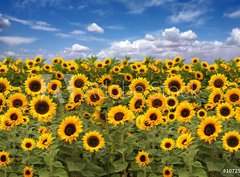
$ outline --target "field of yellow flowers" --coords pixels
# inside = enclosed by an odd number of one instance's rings
[[[174,176],[185,177],[212,177],[235,176],[240,175],[240,87],[240,56],[227,62],[221,59],[216,60],[213,64],[194,58],[187,64],[180,56],[170,59],[162,60],[149,57],[140,62],[133,62],[127,57],[123,60],[105,58],[103,62],[94,57],[90,57],[86,59],[67,60],[57,57],[53,59],[51,64],[45,62],[42,57],[38,56],[33,59],[27,59],[23,62],[21,59],[5,58],[0,64],[0,177],[30,177],[34,176],[45,177],[142,177],[170,177]]]

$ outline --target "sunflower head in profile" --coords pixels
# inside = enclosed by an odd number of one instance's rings
[[[2,115],[0,115],[0,130],[5,130],[6,131],[11,129],[14,125],[13,125],[11,120],[9,120],[6,116]]]
[[[33,175],[33,169],[31,167],[27,166],[26,165],[23,171],[23,173],[24,177],[32,177]]]
[[[180,126],[177,131],[179,132],[177,133],[185,134],[183,133],[187,133],[187,128],[184,126]]]
[[[163,177],[172,177],[173,176],[172,169],[171,167],[166,166],[163,168],[163,172],[162,170]]]
[[[25,82],[25,89],[27,94],[30,95],[37,95],[44,92],[46,88],[45,85],[45,84],[43,80],[40,75],[38,75],[31,77],[27,78],[27,80]]]
[[[26,138],[22,141],[21,145],[22,149],[26,151],[32,151],[34,149],[35,145],[35,141],[31,138]]]
[[[54,138],[51,133],[44,133],[40,135],[36,145],[37,145],[38,148],[43,149],[47,149],[52,142]]]
[[[83,74],[75,74],[77,75],[73,75],[71,78],[70,83],[70,87],[75,88],[83,88],[88,84],[88,80],[86,76]]]
[[[114,99],[118,99],[122,96],[123,92],[120,86],[118,85],[110,85],[108,88],[108,93],[110,96],[110,97]]]
[[[177,138],[176,143],[176,147],[180,149],[185,149],[190,145],[193,138],[190,133],[184,133],[182,134]]]
[[[181,102],[176,109],[176,113],[177,119],[181,122],[190,122],[192,117],[194,116],[194,110],[191,104],[186,101],[182,102]]]
[[[191,94],[196,94],[198,91],[199,93],[199,91],[201,87],[201,82],[198,80],[191,80],[187,85],[187,92]]]
[[[142,166],[146,166],[150,163],[149,154],[147,152],[142,150],[143,151],[139,151],[135,159],[135,160],[138,165],[144,167]]]
[[[105,75],[107,74],[103,75],[100,79],[100,83],[103,85],[101,86],[110,86],[112,82],[112,78],[111,75]]]
[[[225,75],[221,74],[214,74],[216,75],[212,75],[209,81],[209,86],[213,88],[221,88],[225,86],[226,86],[227,82],[227,79]]]
[[[223,143],[223,148],[228,151],[232,153],[233,152],[239,151],[240,147],[240,134],[238,132],[234,131],[230,131],[230,132],[225,133],[222,139]]]
[[[27,106],[28,105],[28,101],[26,95],[25,95],[21,93],[14,93],[16,94],[11,94],[9,97],[8,102],[8,106],[11,108],[23,108]]]
[[[133,119],[133,115],[132,111],[128,110],[129,109],[125,106],[120,105],[116,106],[115,106],[110,109],[107,115],[108,123],[110,124],[114,124],[115,126],[121,124],[123,124],[127,121],[131,121]]]
[[[213,89],[213,90],[210,94],[208,100],[208,102],[214,104],[221,103],[223,99],[224,94],[223,93],[221,89],[217,88]]]
[[[30,102],[30,112],[32,116],[36,118],[40,121],[47,122],[49,122],[54,115],[55,115],[56,109],[56,104],[52,102],[52,100],[47,96],[40,96],[40,95],[34,98]]]
[[[211,144],[213,142],[211,141],[216,141],[216,139],[221,131],[222,131],[221,127],[221,123],[220,122],[217,118],[212,116],[213,117],[207,117],[203,119],[198,127],[197,132],[198,135],[200,139]]]
[[[179,102],[177,98],[173,96],[168,96],[170,97],[167,97],[165,101],[166,103],[167,108],[172,109],[173,109],[178,106]]]
[[[164,138],[161,143],[160,145],[163,150],[166,151],[170,151],[174,148],[175,144],[174,140],[170,138]]]
[[[129,103],[130,110],[135,113],[138,113],[143,111],[143,108],[145,104],[145,99],[143,95],[144,94],[139,93],[135,93],[133,97],[131,99]]]
[[[165,88],[165,92],[170,95],[181,95],[179,94],[183,93],[184,89],[184,84],[182,78],[180,76],[176,75],[177,76],[173,76],[166,79],[164,83]]]
[[[58,80],[51,80],[48,84],[47,89],[48,87],[48,93],[51,94],[55,94],[59,92],[62,86],[62,83]]]
[[[82,123],[80,119],[78,117],[74,116],[68,116],[62,121],[58,128],[58,134],[61,140],[66,141],[64,142],[69,142],[71,145],[73,140],[74,142],[78,137],[80,132],[81,133],[83,131],[82,128]]]
[[[147,102],[149,107],[152,108],[156,108],[160,109],[160,110],[165,108],[166,106],[166,98],[163,94],[159,93],[155,93],[150,95],[149,96]]]
[[[92,88],[94,89],[87,90],[86,95],[86,102],[91,105],[98,106],[96,105],[101,105],[104,101],[104,93],[101,89],[97,88]]]
[[[91,132],[86,133],[83,138],[82,141],[83,139],[83,145],[85,149],[91,152],[97,152],[104,147],[105,143],[104,139],[100,133],[95,131],[91,131]]]
[[[152,126],[149,120],[146,116],[142,115],[139,115],[136,119],[136,124],[137,128],[141,130],[146,130],[144,131],[149,130],[150,126],[151,128]]]
[[[5,114],[5,117],[10,121],[13,126],[15,125],[19,125],[21,123],[22,119],[22,113],[20,109],[14,108],[9,108]]]
[[[38,129],[38,133],[42,133],[40,134],[44,133],[47,133],[48,130],[47,127],[43,126],[40,126]]]
[[[9,153],[4,151],[0,151],[0,166],[5,166],[9,164],[10,162]]]
[[[229,103],[221,103],[223,104],[219,104],[216,109],[217,115],[218,117],[224,120],[226,120],[232,117],[233,117],[234,113],[234,111],[232,105]]]
[[[151,126],[157,125],[163,122],[160,121],[162,121],[162,117],[160,111],[156,108],[149,108],[144,115],[149,119],[149,124],[150,122]]]
[[[132,92],[143,93],[143,94],[147,93],[150,88],[150,86],[148,80],[145,78],[143,78],[139,77],[141,78],[137,78],[133,80],[132,81],[130,85],[129,84],[130,89]]]
[[[6,100],[4,95],[1,93],[0,94],[0,111],[1,113],[5,105]]]
[[[225,97],[227,102],[231,104],[239,104],[240,102],[240,89],[238,88],[231,88],[233,89],[229,89],[226,94]]]
[[[75,105],[73,106],[77,106],[81,105],[81,104],[83,100],[84,95],[81,89],[79,88],[75,88],[71,94],[70,93],[69,99],[69,103]]]
[[[0,93],[6,94],[6,92],[7,94],[10,88],[10,84],[9,81],[5,78],[0,77]]]

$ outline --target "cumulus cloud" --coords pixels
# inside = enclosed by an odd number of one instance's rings
[[[8,44],[10,46],[14,46],[22,44],[29,44],[34,42],[35,40],[36,42],[36,38],[23,37],[15,36],[0,36],[0,42],[2,42]]]
[[[96,55],[101,58],[109,57],[124,58],[125,56],[129,56],[134,59],[141,59],[147,56],[150,56],[158,58],[166,58],[173,57],[179,55],[185,58],[190,59],[197,56],[206,60],[211,60],[218,58],[223,58],[228,59],[239,55],[240,47],[239,48],[240,36],[239,29],[233,29],[229,38],[225,41],[229,42],[211,41],[199,41],[196,34],[191,30],[181,32],[178,28],[174,27],[170,28],[167,28],[157,35],[150,34],[146,34],[144,38],[132,41],[126,40],[115,42],[112,43],[110,47],[102,50]],[[229,45],[231,41],[231,45]]]
[[[194,11],[192,10],[187,10],[189,11],[181,11],[177,14],[172,15],[171,17],[170,15],[170,20],[174,23],[188,22],[192,22],[194,21],[205,12],[201,10]]]
[[[72,47],[68,48],[65,48],[63,51],[59,52],[59,54],[58,55],[63,57],[67,59],[72,59],[81,58],[79,57],[85,58],[87,56],[88,52],[90,49],[88,47],[78,44],[73,44]]]
[[[3,17],[2,13],[1,15],[0,13],[0,31],[1,31],[6,28],[10,27],[11,23],[10,22],[7,18]]]
[[[229,13],[225,13],[224,15],[225,17],[234,18],[240,18],[240,10],[236,10],[236,11]]]
[[[100,34],[104,33],[104,29],[96,24],[97,23],[93,23],[91,24],[87,27],[87,31],[95,33],[102,33]]]

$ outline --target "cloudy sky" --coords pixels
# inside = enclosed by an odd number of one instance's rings
[[[185,58],[190,59],[196,56],[209,61],[221,57],[225,59],[231,59],[240,55],[240,0],[150,0],[146,1],[142,0],[87,0],[83,1],[79,0],[0,0],[0,57],[9,56],[9,55],[21,58],[32,57],[36,55],[41,55],[45,58],[50,59],[56,56],[61,56],[67,59],[72,59],[94,55],[100,58],[111,57],[123,58],[128,55],[134,59],[141,59],[147,56],[165,59],[179,55]]]

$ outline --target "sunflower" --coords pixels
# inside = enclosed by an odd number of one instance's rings
[[[129,63],[127,59],[124,59],[121,63],[120,65],[123,66],[128,66]]]
[[[9,153],[4,151],[0,151],[0,166],[5,166],[9,164],[10,162]]]
[[[201,119],[206,117],[207,115],[207,114],[206,110],[202,109],[199,109],[197,112],[197,117]]]
[[[55,77],[59,80],[63,80],[64,76],[62,72],[58,71],[56,72],[55,73]]]
[[[48,64],[44,64],[43,67],[44,72],[45,71],[52,72],[52,66]]]
[[[118,99],[122,96],[123,92],[120,86],[118,85],[110,85],[108,88],[108,92],[111,98],[116,99]]]
[[[30,103],[30,111],[31,115],[39,120],[39,121],[48,122],[51,120],[52,116],[54,116],[56,111],[56,104],[52,102],[52,100],[47,96],[38,96],[34,98],[33,98]]]
[[[231,104],[239,104],[240,102],[240,89],[238,88],[231,88],[233,89],[229,89],[225,95],[226,101]]]
[[[66,142],[70,142],[68,143],[72,144],[72,141],[76,141],[76,140],[81,132],[83,131],[82,128],[82,123],[80,119],[78,117],[74,116],[69,116],[62,120],[62,121],[58,128],[58,134],[61,140],[65,141]]]
[[[22,119],[22,113],[19,109],[15,108],[9,108],[5,114],[5,117],[10,121],[13,126],[15,125],[19,125],[21,123]]]
[[[166,151],[171,151],[174,147],[175,143],[173,139],[169,138],[164,138],[161,143],[160,145],[163,150]]]
[[[225,133],[222,139],[223,143],[223,148],[228,151],[231,152],[239,151],[240,147],[240,134],[238,132],[234,131],[230,131],[230,132]]]
[[[175,64],[176,63],[180,63],[182,60],[183,59],[179,56],[175,56],[174,59]]]
[[[168,69],[174,66],[175,64],[174,60],[166,59],[165,62],[166,66]]]
[[[133,119],[133,113],[129,110],[128,110],[126,106],[118,105],[119,106],[115,106],[110,109],[107,115],[108,117],[108,123],[113,124],[116,126],[116,125],[120,124],[124,124],[125,121],[129,121]]]
[[[201,63],[201,67],[205,69],[207,69],[209,64],[208,63],[207,61],[202,61]]]
[[[221,74],[217,74],[212,76],[211,77],[209,81],[209,86],[213,88],[221,88],[225,86],[226,86],[227,82],[227,79],[225,75]]]
[[[137,78],[133,80],[132,81],[129,87],[132,92],[145,93],[143,94],[147,93],[150,88],[149,82],[148,82],[146,78],[140,78],[142,77],[138,78]]]
[[[141,130],[148,130],[151,126],[149,119],[145,116],[143,115],[139,115],[136,119],[136,126]]]
[[[37,143],[37,147],[41,149],[47,149],[48,147],[52,142],[54,138],[53,138],[51,133],[44,133],[40,135],[38,140]]]
[[[221,103],[220,105],[219,103],[216,109],[216,112],[218,117],[224,120],[226,120],[232,117],[233,117],[234,113],[234,111],[231,104],[229,103]]]
[[[126,73],[124,76],[125,81],[130,82],[133,80],[133,76],[129,73]]]
[[[26,138],[22,141],[21,145],[22,149],[26,151],[32,151],[34,149],[35,145],[35,141],[31,138]]]
[[[221,103],[224,95],[223,94],[222,90],[218,88],[215,88],[210,94],[208,100],[209,103],[215,103],[213,104]]]
[[[85,87],[88,83],[88,80],[86,76],[83,74],[75,74],[77,75],[73,75],[71,78],[70,82],[70,86],[73,88],[84,88],[84,85]]]
[[[213,71],[216,72],[218,68],[218,66],[215,62],[215,64],[209,65],[207,69],[208,69],[209,72]]]
[[[48,93],[51,94],[55,94],[59,92],[62,86],[61,82],[58,80],[51,80],[48,84]]]
[[[110,86],[112,81],[112,79],[111,75],[103,75],[100,80],[100,83],[104,86]]]
[[[0,115],[0,130],[9,130],[13,127],[12,122],[13,121],[11,121],[6,117],[4,115]]]
[[[0,81],[0,93],[6,94],[7,92],[8,94],[9,88],[10,90],[10,85],[9,81],[5,78],[2,78],[1,76]]]
[[[105,67],[105,63],[101,61],[96,61],[94,64],[95,67],[99,69],[103,69]]]
[[[201,82],[197,80],[191,80],[187,85],[187,92],[191,94],[196,94],[198,91],[199,93],[199,91],[201,87]]]
[[[184,89],[184,85],[183,81],[180,76],[176,76],[178,75],[174,76],[173,76],[166,79],[164,83],[165,87],[165,92],[170,95],[181,95],[179,94],[183,93]]]
[[[172,177],[173,176],[172,169],[171,167],[166,166],[163,168],[163,172],[162,170],[163,177]]]
[[[182,70],[190,72],[188,71],[191,71],[192,67],[192,66],[188,64],[184,64],[182,67]]]
[[[199,71],[195,71],[197,72],[194,72],[195,78],[199,80],[203,80],[203,73]]]
[[[105,97],[104,99],[104,94],[102,90],[98,88],[95,88],[88,90],[86,94],[86,100],[88,104],[96,106],[97,105],[101,105],[104,101]]]
[[[218,122],[218,119],[212,116],[213,117],[207,117],[201,121],[200,125],[198,126],[197,133],[200,139],[211,144],[211,143],[213,140],[216,141],[216,137],[217,139],[219,132],[220,134],[222,130],[221,128],[221,124],[219,120]]]
[[[199,63],[200,59],[199,61],[199,58],[195,57],[196,58],[192,58],[191,63],[194,64]]]
[[[187,128],[183,126],[180,126],[177,131],[179,132],[177,133],[184,133],[182,134],[187,133]]]
[[[24,177],[32,177],[33,175],[33,169],[30,167],[26,166],[23,171]]]
[[[190,145],[193,138],[192,138],[190,133],[184,133],[182,134],[177,138],[176,143],[176,147],[180,149],[185,149]]]
[[[25,89],[27,94],[30,95],[36,95],[44,92],[46,88],[45,89],[45,84],[43,80],[40,75],[36,75],[38,76],[35,76],[27,78],[27,80],[25,82]]]
[[[155,108],[161,109],[165,108],[166,104],[165,99],[166,101],[166,98],[163,94],[159,93],[155,93],[150,95],[149,96],[147,102],[149,107],[152,108],[152,107]]]
[[[23,108],[27,106],[28,105],[28,101],[26,95],[25,95],[21,93],[14,93],[16,94],[11,94],[8,99],[8,106],[11,108]]]
[[[168,119],[166,120],[169,122],[173,122],[176,118],[175,113],[174,112],[170,112],[167,116]]]
[[[75,105],[75,106],[79,106],[83,100],[84,95],[81,89],[79,88],[75,88],[77,89],[73,89],[75,90],[70,94],[69,99],[69,103]]]
[[[104,64],[107,65],[111,64],[111,59],[109,58],[105,58],[104,60]]]
[[[105,143],[104,139],[100,133],[95,131],[90,131],[92,132],[89,132],[84,135],[82,141],[83,139],[83,145],[85,149],[91,152],[97,152],[104,147]]]
[[[151,126],[160,124],[161,122],[161,115],[160,111],[156,108],[149,108],[144,115],[149,119],[149,124],[150,122]]]
[[[47,129],[45,126],[40,126],[38,129],[38,133],[47,133],[48,130]]]
[[[235,110],[235,115],[236,113],[235,118],[239,123],[240,121],[240,107],[237,107]]]
[[[1,92],[0,95],[0,112],[2,112],[5,105],[5,98],[3,94]]]
[[[186,102],[181,102],[176,109],[176,115],[178,120],[182,122],[190,122],[192,117],[194,116],[194,112],[193,108],[191,104],[185,101]]]
[[[129,103],[130,110],[135,113],[142,112],[143,110],[145,100],[143,95],[140,93],[136,93],[131,99]]]
[[[142,150],[143,151],[139,151],[135,159],[136,163],[140,166],[147,166],[150,162],[149,156],[148,153]]]
[[[166,101],[166,104],[169,109],[173,109],[177,106],[178,106],[179,101],[178,100],[176,97],[172,96],[168,97],[167,96],[165,103]]]

